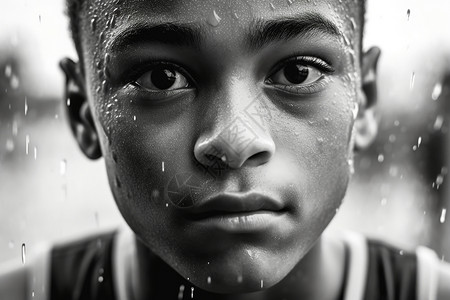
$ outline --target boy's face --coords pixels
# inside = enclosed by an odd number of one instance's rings
[[[111,188],[121,213],[140,239],[167,263],[198,286],[216,292],[246,292],[273,285],[285,277],[314,244],[335,214],[345,193],[351,170],[355,118],[363,95],[360,80],[359,51],[360,19],[358,5],[351,1],[245,1],[196,0],[146,1],[139,0],[93,1],[85,6],[80,26],[86,93],[105,161]]]

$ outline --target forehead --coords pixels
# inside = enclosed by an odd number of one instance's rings
[[[238,36],[248,30],[249,25],[261,20],[272,20],[282,18],[295,18],[301,20],[304,16],[314,14],[322,17],[334,25],[347,39],[356,44],[359,42],[352,33],[360,26],[360,0],[285,0],[264,1],[250,0],[231,0],[227,1],[219,0],[135,0],[88,0],[83,10],[82,27],[83,31],[82,36],[83,40],[94,40],[99,48],[108,44],[112,38],[133,24],[183,23],[204,28],[206,32],[212,32],[222,38]],[[98,38],[102,43],[98,44]]]

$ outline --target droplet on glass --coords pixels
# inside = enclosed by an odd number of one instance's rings
[[[438,100],[442,92],[442,85],[441,83],[437,83],[434,87],[432,92],[432,96],[431,96],[434,101]]]
[[[19,78],[15,75],[13,74],[11,77],[10,84],[12,89],[16,89],[18,88],[20,83]]]
[[[379,154],[377,160],[378,158],[378,162],[382,163],[383,162],[385,158],[383,154]]]
[[[11,152],[13,151],[15,147],[14,142],[12,139],[7,139],[6,144],[6,148],[7,152]]]
[[[419,148],[422,142],[422,137],[419,137],[418,139],[418,143],[417,144],[418,148]]]
[[[135,122],[137,119],[137,118],[134,114],[133,119]]]
[[[163,160],[162,163],[162,172],[165,172],[165,164]]]
[[[24,111],[25,117],[27,115],[28,109],[27,97],[25,97]]]
[[[101,274],[98,278],[98,282],[101,283],[104,281],[103,275],[102,277]]]
[[[63,176],[66,174],[67,161],[64,159],[60,161],[60,175]]]
[[[10,66],[9,64],[5,66],[5,70],[4,73],[7,78],[11,77],[12,73],[12,69],[11,64]]]
[[[260,284],[261,290],[264,286],[264,282],[265,281],[261,280]]]
[[[27,263],[26,262],[26,247],[25,243],[22,243],[21,250],[22,265],[23,264]]]
[[[25,148],[26,155],[30,154],[29,153],[29,147],[30,139],[29,135],[26,135],[25,142],[26,143]]]
[[[215,10],[213,10],[212,14],[209,15],[207,19],[207,23],[214,27],[218,26],[221,20],[221,19]]]
[[[37,160],[37,147],[34,147],[34,160]]]
[[[415,73],[414,71],[411,75],[410,82],[410,89],[412,90],[414,88],[415,82]]]
[[[244,282],[243,281],[243,276],[241,275],[240,274],[237,278],[237,282],[240,283]]]
[[[440,223],[443,223],[441,224],[445,223],[446,218],[446,214],[447,210],[446,209],[442,209],[441,215],[440,218]]]
[[[194,287],[191,287],[191,299],[195,298],[194,297]]]
[[[66,103],[66,104],[69,108],[71,104],[71,102],[70,98],[67,98]]]
[[[207,283],[210,284],[211,284],[211,278],[209,275],[207,278]]]
[[[184,297],[184,293],[185,287],[184,285],[180,285],[179,290],[178,296],[178,300],[182,300]]]
[[[410,9],[407,9],[407,19],[409,22],[411,12]]]

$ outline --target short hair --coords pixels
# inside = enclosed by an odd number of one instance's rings
[[[86,0],[66,0],[66,13],[69,18],[69,24],[70,30],[75,47],[81,60],[82,53],[81,48],[80,23],[80,15],[82,11],[82,8]],[[362,54],[363,37],[364,33],[364,29],[366,9],[366,0],[359,0],[358,2],[360,6],[360,25],[361,29],[359,33],[360,48]]]

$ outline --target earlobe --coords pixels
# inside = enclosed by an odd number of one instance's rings
[[[71,129],[81,149],[86,156],[91,159],[99,159],[102,155],[99,140],[87,98],[84,83],[84,78],[78,65],[67,57],[60,62],[60,66],[66,76],[65,89],[65,95],[64,102]]]
[[[362,80],[361,95],[359,101],[359,105],[360,109],[354,124],[355,134],[355,146],[356,150],[364,149],[370,146],[371,143],[375,140],[378,130],[378,122],[375,117],[374,112],[374,106],[377,100],[377,65],[381,52],[379,48],[373,47],[364,54],[362,64]]]

